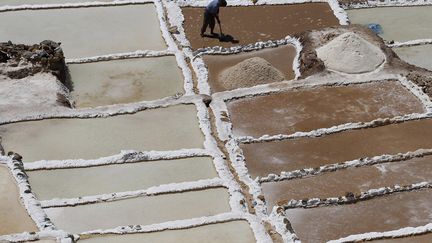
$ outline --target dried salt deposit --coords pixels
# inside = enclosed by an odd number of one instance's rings
[[[258,57],[254,57],[245,60],[232,67],[229,68],[222,72],[220,76],[220,79],[224,88],[228,89],[232,89],[248,87],[266,83],[279,82],[285,79],[284,75],[277,69],[272,66],[269,62],[262,58]]]
[[[341,35],[337,37],[324,46],[317,49],[317,54],[319,58],[323,60],[327,68],[333,70],[351,74],[356,74],[370,72],[379,67],[385,60],[385,55],[379,48],[373,45],[354,33],[350,32]]]

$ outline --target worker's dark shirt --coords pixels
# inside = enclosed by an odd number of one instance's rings
[[[213,0],[207,5],[206,10],[206,12],[212,15],[217,15],[219,12],[220,3],[219,0]]]

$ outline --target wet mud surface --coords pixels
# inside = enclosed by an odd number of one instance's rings
[[[429,189],[420,191],[400,193],[361,202],[349,205],[322,207],[310,209],[291,209],[286,211],[287,216],[300,240],[305,243],[312,242],[321,242],[338,239],[353,234],[388,231],[410,226],[415,227],[427,224],[432,220],[432,194]]]
[[[98,8],[83,8],[4,12],[0,14],[0,35],[2,40],[6,41],[10,40],[15,43],[31,44],[40,42],[49,39],[55,40],[62,43],[63,52],[67,58],[87,57],[115,53],[129,52],[139,50],[162,50],[166,49],[166,44],[162,38],[158,19],[156,14],[155,7],[151,4],[144,5],[108,7]],[[66,27],[69,31],[64,31]]]
[[[210,190],[188,192],[136,198],[104,203],[92,204],[73,207],[53,208],[45,209],[49,217],[58,227],[72,233],[79,233],[90,230],[101,229],[112,229],[118,226],[139,225],[147,225],[181,219],[186,219],[205,216],[210,216],[221,213],[231,211],[228,202],[229,195],[226,189],[208,189]]]
[[[272,209],[276,205],[284,205],[292,199],[299,200],[306,198],[324,198],[344,196],[349,192],[356,194],[370,190],[385,187],[391,187],[398,184],[402,186],[426,181],[431,183],[432,179],[432,156],[428,156],[421,158],[416,158],[411,160],[388,163],[370,166],[341,170],[307,178],[284,181],[279,182],[263,183],[262,188],[267,203],[268,209]]]
[[[240,221],[208,225],[184,230],[175,230],[152,233],[140,234],[133,234],[121,236],[115,236],[97,237],[79,241],[83,243],[128,243],[151,242],[156,242],[173,243],[177,242],[200,243],[204,242],[211,243],[223,243],[227,242],[246,243],[255,242],[254,236],[247,222]]]
[[[432,36],[432,30],[429,23],[432,21],[432,15],[430,14],[432,10],[432,6],[414,6],[412,7],[388,7],[372,8],[352,10],[347,11],[348,16],[352,24],[359,24],[366,25],[372,23],[376,23],[381,25],[383,29],[383,33],[381,36],[388,41],[394,40],[395,41],[405,41],[418,39],[431,38]]]
[[[208,81],[210,85],[212,92],[218,92],[226,90],[222,84],[221,77],[221,73],[225,70],[247,59],[255,57],[259,57],[264,59],[281,72],[282,72],[285,77],[285,80],[290,80],[296,78],[293,69],[293,65],[294,59],[296,55],[296,50],[294,46],[290,45],[286,45],[274,48],[269,48],[261,50],[230,55],[207,55],[203,57],[203,59],[208,69]],[[236,88],[240,88],[239,84]],[[253,87],[253,84],[249,85]],[[236,86],[235,84],[232,86]]]
[[[282,5],[273,5],[241,7],[231,7],[221,8],[219,14],[222,26],[223,34],[232,36],[236,43],[228,42],[221,42],[218,38],[200,37],[200,31],[203,20],[204,8],[194,8],[188,7],[182,8],[185,21],[184,26],[187,38],[190,42],[193,49],[214,46],[220,46],[227,47],[237,45],[244,45],[261,41],[283,39],[288,35],[292,35],[303,31],[339,25],[339,20],[334,16],[333,12],[327,3],[306,3],[304,4]],[[214,32],[219,33],[219,29],[217,25]],[[207,33],[211,32],[208,29]]]
[[[0,126],[0,135],[3,139],[2,144],[6,151],[13,151],[22,155],[25,162],[40,160],[51,160],[80,158],[85,159],[95,159],[120,153],[121,150],[136,150],[140,151],[159,150],[174,150],[184,148],[202,148],[204,136],[199,128],[198,120],[196,115],[197,109],[192,105],[181,105],[157,109],[145,110],[132,115],[122,115],[105,118],[87,119],[50,119],[39,121],[24,122]]]
[[[56,198],[76,198],[82,196],[105,194],[146,189],[150,187],[165,184],[193,181],[203,179],[211,179],[218,176],[212,162],[211,158],[206,158],[191,158],[176,160],[152,161],[128,164],[114,165],[72,169],[63,169],[43,171],[33,171],[27,172],[31,184],[35,194],[41,200],[46,200]],[[112,178],[118,178],[113,181]]]
[[[289,134],[300,131],[310,131],[315,129],[324,128],[351,122],[365,122],[380,118],[388,118],[411,113],[423,113],[424,109],[420,101],[401,85],[396,82],[383,81],[366,84],[335,87],[322,87],[310,89],[291,91],[237,100],[228,103],[228,108],[233,126],[234,136],[250,136],[259,137],[266,134]]]
[[[432,128],[432,119],[413,121],[373,128],[348,131],[314,138],[303,138],[283,141],[247,144],[241,145],[245,156],[247,168],[253,179],[258,176],[266,176],[271,173],[279,173],[282,171],[291,171],[304,168],[312,168],[327,164],[330,164],[347,161],[364,157],[370,157],[385,154],[393,154],[402,153],[419,149],[427,149],[432,148]]]
[[[24,207],[20,202],[19,193],[16,183],[14,179],[10,173],[8,168],[0,164],[0,235],[3,235],[19,233],[27,231],[28,232],[34,232],[38,230],[35,224],[28,214]]]
[[[73,64],[68,66],[73,86],[73,90],[72,95],[75,99],[76,107],[92,107],[106,105],[137,102],[145,100],[153,100],[162,98],[184,92],[183,87],[183,77],[180,70],[177,65],[175,57],[161,57],[157,58],[145,58],[81,64]]]

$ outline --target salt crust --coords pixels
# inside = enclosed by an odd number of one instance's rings
[[[216,143],[211,136],[210,129],[210,122],[208,119],[208,115],[207,110],[204,104],[201,100],[188,101],[191,103],[197,102],[198,116],[200,121],[200,125],[206,137],[205,144],[206,150],[215,157],[214,159],[216,168],[221,178],[211,182],[209,186],[208,181],[200,182],[192,182],[200,187],[205,188],[216,185],[214,184],[216,183],[218,187],[223,182],[228,189],[231,195],[230,204],[235,213],[237,211],[242,214],[244,219],[248,220],[256,237],[258,242],[269,242],[270,238],[263,227],[259,218],[253,215],[246,213],[245,207],[240,205],[238,202],[244,198],[239,187],[232,177],[232,175],[227,167],[223,158],[219,151],[216,151],[217,147]],[[160,190],[171,191],[177,189],[172,189],[179,186],[179,184],[173,184],[154,188],[149,191],[154,193]],[[131,159],[133,160],[138,158],[138,156]],[[189,186],[191,185],[183,184],[183,186]],[[126,193],[122,195],[130,196]],[[185,190],[183,187],[181,190]],[[219,156],[215,155],[219,154]]]
[[[250,222],[251,225],[253,225],[257,223],[259,223],[256,218],[253,221],[252,219],[252,223]],[[125,111],[121,109],[117,109],[118,112],[125,112]],[[253,215],[247,215],[248,218],[253,217]],[[195,70],[196,72],[196,66],[195,68],[193,64],[194,71]],[[11,11],[10,9],[8,10],[6,8],[6,11]],[[107,116],[106,112],[103,116]],[[142,1],[138,1],[141,3],[142,3]],[[120,1],[118,2],[122,2],[124,1]],[[122,107],[118,107],[116,108],[120,108]],[[167,100],[166,98],[164,101]],[[127,3],[130,4],[130,3],[131,2]],[[169,8],[168,11],[169,13]],[[161,101],[160,99],[159,102]],[[157,100],[156,103],[158,102]],[[254,232],[256,231],[255,229]],[[6,123],[8,123],[7,121]],[[286,239],[285,237],[284,239]],[[250,2],[249,3],[250,5]],[[4,9],[3,10],[4,12]],[[142,109],[142,106],[141,107]]]
[[[83,0],[83,2],[77,3],[71,3],[49,4],[29,4],[13,6],[4,6],[0,7],[0,12],[31,10],[54,9],[68,8],[89,7],[112,6],[119,6],[137,4],[153,3],[159,0],[115,0],[111,2],[100,2],[96,1],[92,2],[86,2]]]
[[[393,48],[405,47],[416,46],[423,45],[432,44],[432,39],[417,39],[419,40],[414,40],[403,42],[395,42],[392,44],[387,44],[388,47]]]
[[[186,97],[169,97],[164,99],[148,102],[140,102],[135,104],[121,105],[116,105],[105,107],[98,107],[94,109],[69,110],[65,109],[40,113],[28,114],[21,117],[10,119],[4,119],[2,124],[27,120],[37,120],[56,117],[59,118],[84,118],[105,117],[118,114],[131,114],[145,109],[158,108],[181,104],[195,104],[198,110],[198,117],[202,128],[206,138],[205,145],[207,151],[214,156],[214,160],[217,171],[227,186],[231,195],[230,200],[230,204],[234,211],[238,210],[249,223],[256,236],[258,242],[269,242],[270,238],[261,224],[260,219],[253,215],[246,213],[245,206],[241,206],[239,202],[244,201],[240,189],[226,165],[222,154],[217,148],[216,142],[212,140],[210,128],[210,123],[208,119],[207,109],[202,101],[200,96],[193,95],[192,82],[192,74],[186,64],[184,55],[178,50],[173,39],[170,36],[165,22],[163,6],[160,1],[118,1],[111,3],[95,3],[97,2],[76,4],[44,5],[20,6],[1,9],[4,11],[8,11],[30,9],[45,9],[69,7],[111,6],[139,3],[154,3],[160,20],[162,33],[169,47],[174,50],[177,60],[183,71],[185,78]],[[95,57],[84,60],[68,60],[81,62],[96,61],[103,59],[112,59],[126,57],[121,55],[114,56],[109,55],[104,57]],[[127,58],[142,55],[150,55],[145,53],[134,53],[126,54]],[[41,168],[45,166],[43,161],[33,168]],[[73,166],[73,161],[68,161],[62,165]],[[195,182],[206,187],[210,185],[207,183]],[[163,189],[171,190],[173,185],[169,185]],[[169,53],[169,49],[167,52],[158,53],[157,55],[164,55]],[[95,163],[104,163],[109,161],[92,161]],[[217,185],[221,183],[221,179],[217,179]],[[81,161],[81,165],[87,162]],[[192,153],[187,156],[194,156]]]
[[[175,52],[167,50],[162,51],[140,50],[136,50],[138,51],[124,53],[112,54],[98,56],[81,58],[71,59],[67,59],[64,61],[68,64],[76,64],[87,63],[105,61],[115,60],[130,59],[134,58],[155,57],[171,56],[175,55]]]
[[[161,160],[169,160],[187,158],[194,157],[198,157],[211,156],[212,154],[203,149],[180,149],[182,150],[168,151],[145,151],[123,150],[119,154],[101,158],[93,160],[75,159],[71,160],[45,160],[33,162],[25,163],[24,167],[26,171],[53,169],[76,168],[83,168],[87,167],[117,164],[131,163]]]
[[[245,220],[244,216],[241,214],[229,212],[230,213],[226,213],[218,214],[213,216],[196,218],[190,219],[173,221],[155,224],[143,226],[141,225],[125,226],[121,226],[113,229],[105,230],[96,230],[84,232],[79,235],[81,236],[99,235],[112,234],[118,234],[141,233],[147,233],[161,231],[165,230],[186,229],[193,227],[201,226],[211,224],[221,223],[233,221],[238,220]]]
[[[372,232],[361,234],[352,235],[344,238],[329,241],[328,243],[336,243],[353,242],[357,242],[373,240],[384,239],[388,239],[401,238],[403,237],[419,235],[432,232],[432,222],[423,226],[415,227],[407,227],[396,230],[389,231],[383,232]]]
[[[323,199],[318,198],[304,199],[297,200],[295,199],[290,200],[288,203],[282,206],[286,210],[296,208],[310,208],[335,205],[350,204],[375,198],[397,193],[413,191],[424,189],[425,190],[432,189],[432,183],[426,182],[421,182],[410,185],[404,186],[396,185],[392,187],[384,187],[376,189],[371,189],[365,192],[362,192],[358,195],[354,195],[351,197],[344,196],[340,197],[335,197]]]
[[[364,8],[383,7],[392,7],[413,6],[421,6],[432,5],[432,1],[430,0],[368,0],[367,2],[363,3],[348,3],[342,4],[344,9],[357,9]]]
[[[194,104],[195,101],[203,99],[201,95],[193,95],[189,96],[185,96],[177,97],[179,96],[167,97],[162,99],[150,101],[145,101],[129,104],[121,104],[96,107],[92,108],[70,109],[62,107],[58,107],[54,109],[30,112],[26,114],[20,114],[15,117],[0,117],[0,125],[24,121],[30,121],[54,118],[97,118],[108,117],[117,115],[132,114],[148,109],[163,108],[171,106],[184,104],[187,105]]]
[[[348,161],[341,163],[337,163],[325,165],[321,166],[317,168],[305,168],[288,172],[282,172],[279,174],[270,174],[265,177],[258,177],[254,180],[259,183],[283,181],[302,178],[314,176],[325,173],[351,168],[367,166],[392,162],[397,162],[409,160],[415,158],[420,158],[425,156],[432,155],[432,149],[420,149],[415,151],[404,153],[389,155],[388,154],[376,156],[369,158],[364,158]]]
[[[226,146],[230,152],[230,157],[233,162],[234,166],[242,181],[246,179],[246,183],[249,187],[254,197],[257,208],[262,208],[262,201],[258,199],[260,192],[260,186],[256,187],[257,183],[251,183],[248,177],[247,169],[242,158],[242,154],[238,147],[238,143],[233,140],[232,135],[230,122],[225,122],[229,117],[226,106],[225,101],[234,98],[233,94],[241,94],[242,97],[258,95],[279,91],[280,89],[275,88],[268,85],[264,85],[256,87],[226,92],[216,99],[218,93],[213,96],[213,100],[211,104],[212,110],[216,117],[216,124],[218,132],[218,136],[224,141],[228,141]],[[320,84],[315,83],[313,86],[334,83],[331,85],[342,85],[350,83],[357,83],[368,82],[367,80],[395,78],[395,76],[390,73],[383,72],[382,68],[371,74],[352,76],[347,83],[340,78],[347,80],[345,75],[338,73],[332,75],[325,81]],[[173,2],[168,9],[170,24],[176,24],[181,33],[175,36],[185,49],[189,48],[187,53],[189,57],[195,58],[192,54],[189,43],[187,40],[182,27],[183,17],[179,6]],[[282,236],[285,242],[293,242],[297,238],[293,232],[287,230],[286,223],[288,220],[279,213],[274,208],[273,212],[277,212],[266,219],[275,225],[276,229]],[[210,90],[207,81],[208,75],[202,59],[198,56],[191,65],[198,74],[198,87],[201,93],[209,94]],[[183,3],[182,6],[190,6],[187,4],[193,4],[197,6],[204,5],[205,1],[179,1]],[[297,87],[309,86],[304,82],[298,82]],[[246,3],[242,1],[236,1],[235,3],[243,5],[250,5],[250,2]],[[429,102],[425,102],[425,100],[421,99],[425,107],[430,107]],[[332,81],[336,75],[340,77],[337,82]],[[412,91],[416,92],[416,89],[412,87],[407,87]],[[303,81],[314,81],[310,78]],[[289,84],[288,86],[295,87],[296,85]],[[341,12],[346,16],[346,13],[342,10]],[[248,94],[248,91],[253,91]],[[427,110],[430,114],[430,109]],[[272,1],[274,3],[279,1]],[[428,114],[422,114],[425,116]]]
[[[29,183],[28,178],[24,170],[22,162],[16,160],[10,157],[8,157],[6,161],[8,167],[12,173],[13,177],[17,183],[21,200],[30,216],[36,224],[39,230],[48,231],[53,230],[57,230],[53,223],[47,218],[47,216],[41,207],[40,204],[31,190]]]
[[[72,243],[72,240],[70,239],[70,235],[63,231],[57,231],[59,230],[55,231],[49,231],[31,232],[33,233],[26,232],[18,234],[6,235],[0,236],[0,242],[25,242],[29,241],[48,240],[56,240],[57,242],[66,243]]]
[[[241,180],[249,186],[250,192],[254,198],[255,208],[257,209],[257,213],[263,220],[267,220],[272,223],[283,237],[286,242],[291,242],[298,238],[293,231],[287,230],[285,225],[290,222],[279,212],[275,212],[275,207],[270,215],[266,215],[266,205],[264,201],[259,198],[262,193],[259,180],[252,180],[247,170],[245,163],[245,159],[241,150],[239,143],[232,133],[232,125],[229,119],[229,113],[225,102],[230,100],[235,99],[279,92],[297,88],[309,88],[321,86],[336,86],[360,83],[378,82],[376,80],[397,79],[419,98],[425,107],[430,107],[430,100],[424,96],[418,86],[398,75],[391,74],[381,70],[382,71],[378,73],[362,75],[357,75],[348,80],[344,75],[337,74],[329,75],[325,78],[314,79],[313,76],[306,79],[288,82],[283,82],[275,87],[275,85],[263,85],[252,87],[217,93],[213,95],[213,100],[210,105],[216,118],[216,122],[219,138],[226,142],[226,146],[229,152],[231,160]],[[403,120],[416,119],[431,117],[432,115],[429,109],[425,114],[412,114],[402,117],[392,119],[396,120],[398,119]],[[363,126],[362,122],[355,125],[345,124],[338,128],[350,129],[354,129],[358,126]],[[381,124],[385,124],[391,119],[385,119],[381,120],[377,120],[372,123],[368,124],[369,126]],[[337,132],[336,128],[334,127],[324,131],[327,132]],[[321,129],[315,131],[311,131],[312,135]],[[312,174],[310,171],[305,174]],[[295,136],[301,136],[300,133]]]
[[[77,198],[63,199],[57,199],[57,198],[49,200],[41,201],[41,208],[46,208],[72,206],[100,203],[103,202],[109,202],[139,197],[145,197],[154,196],[162,194],[183,192],[188,191],[207,189],[213,188],[224,187],[224,181],[219,178],[214,178],[212,179],[207,179],[189,182],[173,183],[150,187],[150,188],[143,190],[130,191],[90,196],[86,196]]]

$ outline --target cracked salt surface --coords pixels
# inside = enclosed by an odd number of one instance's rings
[[[303,242],[321,242],[334,239],[338,239],[353,234],[393,230],[409,226],[414,227],[424,225],[428,223],[432,220],[432,194],[429,189],[417,191],[400,193],[348,205],[332,206],[321,207],[309,209],[292,209],[286,210],[287,217],[291,222],[294,229]]]
[[[411,160],[394,162],[356,168],[351,168],[322,174],[312,177],[278,182],[264,183],[262,185],[264,195],[269,209],[273,208],[276,204],[285,204],[292,199],[299,200],[306,198],[326,198],[344,196],[348,191],[357,194],[376,188],[387,187],[395,185],[409,185],[420,182],[427,181],[432,181],[432,156],[427,156],[422,158],[415,158]]]
[[[4,235],[18,233],[26,231],[32,232],[37,231],[37,227],[28,214],[21,202],[19,196],[18,188],[14,179],[11,175],[7,167],[0,165],[0,235]]]
[[[213,189],[145,197],[141,197],[104,203],[100,203],[71,207],[49,208],[45,210],[48,216],[58,227],[73,233],[80,233],[86,231],[98,229],[110,229],[118,226],[137,225],[146,225],[181,219],[185,219],[204,216],[209,216],[224,212],[228,212],[231,210],[228,203],[229,199],[229,195],[226,189],[223,188],[219,189]]]
[[[432,30],[429,25],[432,21],[432,15],[430,14],[432,10],[432,6],[415,6],[413,7],[386,7],[349,10],[347,11],[351,24],[359,24],[366,25],[372,23],[376,23],[381,25],[383,29],[383,34],[380,35],[386,40],[391,41],[391,40],[398,41],[406,41],[418,39],[432,38]]]
[[[321,87],[301,89],[254,97],[235,100],[228,103],[228,108],[233,127],[234,136],[252,136],[257,138],[267,134],[289,134],[301,131],[310,131],[316,129],[338,125],[351,122],[366,122],[379,118],[392,117],[412,113],[420,113],[424,112],[422,103],[398,82],[380,81],[371,83],[336,87]]]
[[[134,149],[139,151],[154,150],[172,150],[186,148],[202,148],[204,139],[203,135],[198,125],[197,111],[194,105],[180,105],[163,108],[146,110],[130,115],[121,115],[104,118],[86,119],[50,119],[39,121],[24,122],[0,126],[0,135],[3,139],[2,143],[6,151],[18,151],[23,157],[26,162],[42,160],[77,159],[92,159],[117,154],[122,150]]]
[[[31,171],[27,172],[30,182],[35,193],[39,200],[44,200],[56,198],[74,198],[84,196],[139,190],[163,184],[176,183],[216,178],[217,174],[212,162],[212,159],[208,157],[199,157],[176,160],[169,160],[147,161],[142,162],[84,168]]]
[[[113,53],[127,52],[139,50],[163,50],[167,48],[165,42],[162,37],[159,27],[159,21],[153,4],[145,4],[147,5],[131,6],[101,7],[60,9],[26,11],[19,11],[5,12],[0,14],[0,35],[3,40],[10,40],[15,43],[25,43],[32,44],[51,39],[62,43],[62,47],[66,57],[71,58],[95,56]]]
[[[184,93],[182,73],[178,67],[175,56],[163,57],[132,59],[80,64],[70,64],[68,67],[73,85],[73,89],[72,96],[76,102],[76,107],[93,107],[97,106],[136,102],[146,100],[154,100],[174,95],[178,93]]]
[[[244,221],[235,221],[231,222],[214,224],[182,230],[169,230],[161,232],[142,234],[135,234],[116,236],[104,236],[81,240],[78,242],[87,243],[123,243],[146,242],[162,242],[166,243],[171,242],[177,242],[200,243],[204,242],[211,243],[223,243],[227,242],[246,243],[254,242],[255,239],[248,223]]]

